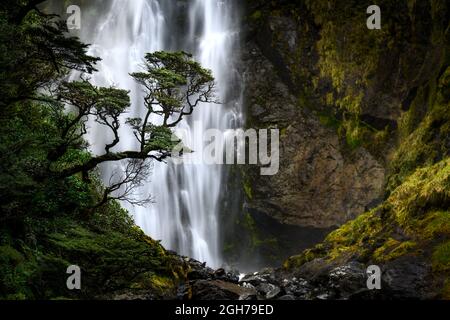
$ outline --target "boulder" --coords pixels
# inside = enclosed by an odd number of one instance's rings
[[[255,296],[255,291],[251,289],[243,287],[233,283],[227,282],[220,280],[196,280],[191,284],[191,288],[192,292],[191,298],[195,300],[237,300],[241,299],[246,300],[254,296]]]

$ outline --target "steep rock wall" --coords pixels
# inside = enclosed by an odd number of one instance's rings
[[[280,173],[277,177],[262,177],[249,168],[244,188],[253,187],[247,197],[249,210],[275,217],[279,222],[300,225],[310,225],[323,232],[322,226],[335,226],[351,220],[329,235],[324,242],[294,258],[287,260],[284,267],[299,276],[319,278],[322,271],[348,263],[379,264],[383,271],[385,286],[400,296],[415,297],[448,297],[448,259],[444,258],[448,248],[448,197],[438,198],[448,180],[435,184],[437,190],[420,197],[427,189],[421,179],[433,181],[441,176],[433,168],[446,168],[450,151],[449,137],[448,70],[449,21],[448,4],[444,1],[378,1],[382,14],[382,31],[370,31],[365,27],[366,9],[371,3],[363,1],[306,1],[247,1],[247,37],[245,54],[248,118],[248,126],[272,126],[282,129]],[[403,204],[413,198],[421,204],[417,207]]]
[[[414,132],[423,121],[436,96],[436,84],[446,67],[446,44],[448,40],[448,9],[445,1],[395,2],[379,1],[382,12],[382,29],[370,31],[366,26],[368,1],[277,1],[247,0],[242,51],[242,71],[245,86],[246,128],[280,128],[280,172],[273,176],[260,176],[258,168],[250,166],[243,170],[243,192],[246,196],[244,211],[252,217],[260,235],[269,235],[278,240],[277,255],[284,255],[283,248],[296,246],[299,251],[322,237],[331,228],[335,228],[377,206],[420,165],[432,164],[442,159],[448,149],[445,136],[428,126],[431,131],[417,136]],[[283,226],[294,226],[303,237],[295,237],[290,241],[283,240]],[[270,224],[259,223],[267,218],[272,219]]]
[[[296,95],[289,90],[289,86],[277,75],[277,69],[264,55],[256,44],[248,43],[244,52],[245,78],[245,93],[248,117],[247,126],[254,128],[278,127],[281,131],[280,142],[280,168],[278,173],[272,176],[259,176],[259,168],[249,168],[249,180],[248,184],[251,188],[251,198],[248,202],[249,210],[261,211],[275,218],[282,223],[294,225],[326,228],[339,225],[352,218],[372,205],[380,197],[384,179],[384,167],[366,150],[360,147],[350,152],[342,148],[338,135],[335,130],[322,124],[318,116],[300,104]]]

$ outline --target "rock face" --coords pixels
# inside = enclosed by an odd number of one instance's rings
[[[368,32],[365,28],[365,4],[341,1],[275,1],[251,0],[249,4],[245,28],[247,35],[243,44],[241,72],[243,76],[247,128],[280,128],[280,163],[278,175],[261,177],[259,168],[250,165],[242,170],[243,190],[245,194],[244,219],[239,221],[250,231],[249,245],[245,246],[239,233],[235,242],[246,256],[273,235],[276,244],[271,250],[260,250],[261,256],[285,254],[288,242],[297,245],[299,252],[314,241],[319,242],[325,231],[339,226],[319,244],[285,261],[282,268],[264,270],[246,275],[236,283],[225,278],[218,281],[212,276],[189,283],[195,297],[232,297],[242,299],[420,299],[449,297],[449,186],[449,93],[448,40],[449,10],[445,1],[435,0],[411,3],[382,0],[384,26],[382,32]],[[378,265],[381,271],[381,290],[370,290],[367,286],[367,269],[368,265]],[[288,232],[281,225],[299,228],[292,231],[302,235],[283,238]]]
[[[272,176],[259,176],[259,170],[251,171],[248,184],[252,187],[252,197],[248,202],[249,210],[263,212],[285,224],[323,228],[337,226],[353,218],[373,205],[380,198],[384,182],[385,169],[364,147],[351,152],[344,150],[335,129],[320,124],[318,115],[300,106],[297,98],[290,90],[288,85],[279,76],[276,67],[264,55],[260,47],[249,39],[244,49],[245,99],[249,114],[248,127],[277,127],[281,130],[280,143],[280,163],[279,172]]]
[[[239,285],[221,280],[198,280],[193,283],[191,289],[192,299],[207,300],[238,300],[242,297],[246,297],[254,295],[254,290],[239,286]]]
[[[321,241],[326,233],[378,206],[416,167],[434,163],[448,154],[448,141],[444,110],[433,112],[439,78],[445,73],[448,63],[448,6],[444,0],[433,0],[410,3],[381,0],[379,5],[383,7],[383,31],[368,31],[366,27],[366,4],[342,1],[281,1],[245,0],[241,73],[243,78],[247,128],[278,128],[280,132],[280,159],[279,172],[272,176],[261,176],[258,167],[244,167],[242,189],[246,197],[242,215],[251,215],[249,248],[259,252],[259,256],[285,256],[297,246],[298,252]],[[282,226],[299,228],[294,233],[303,236],[286,239]],[[275,249],[262,248],[267,237],[278,245]],[[271,219],[276,222],[264,223]]]

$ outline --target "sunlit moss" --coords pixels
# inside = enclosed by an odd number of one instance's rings
[[[436,247],[433,253],[432,260],[433,267],[433,271],[449,271],[450,269],[450,241],[441,244],[437,246]]]
[[[427,217],[425,213],[431,208],[444,208],[448,205],[450,198],[450,159],[446,159],[433,166],[420,169],[410,177],[400,186],[394,191],[388,201],[392,206],[397,222],[408,232],[413,235],[417,232],[416,228],[421,225],[419,223]]]
[[[450,196],[450,159],[446,159],[432,166],[426,167],[418,170],[393,192],[389,198],[379,207],[359,216],[355,219],[348,222],[329,234],[323,243],[285,261],[284,267],[288,269],[297,267],[316,258],[324,258],[331,261],[345,259],[349,257],[357,257],[365,261],[383,262],[395,259],[408,254],[417,254],[424,248],[430,248],[437,239],[445,239],[450,237],[450,212],[446,210],[449,206]],[[448,263],[450,243],[445,242],[435,248],[433,253],[434,269],[448,271]],[[396,240],[393,235],[400,232],[411,239]]]
[[[391,238],[389,238],[383,245],[375,250],[373,254],[373,257],[376,262],[380,262],[389,261],[404,255],[408,254],[413,253],[416,248],[417,244],[413,241],[406,241],[402,242]]]
[[[416,168],[430,165],[449,155],[448,145],[450,137],[450,106],[448,90],[450,82],[450,68],[447,68],[440,78],[437,87],[436,93],[431,95],[433,101],[429,101],[430,107],[418,126],[415,116],[411,115],[402,117],[400,123],[400,128],[402,140],[400,145],[393,157],[390,166],[391,173],[388,179],[387,190],[392,191],[404,181],[407,177],[413,173]],[[416,120],[408,120],[412,117]],[[409,111],[408,114],[414,111]]]
[[[445,280],[443,288],[441,292],[441,298],[445,300],[450,300],[450,277]]]
[[[438,236],[450,236],[450,211],[439,211],[435,212],[432,212],[428,214],[426,218],[422,221],[423,227],[421,228],[423,231],[422,236],[426,238],[432,238]]]

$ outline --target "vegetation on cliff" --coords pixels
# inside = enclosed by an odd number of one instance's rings
[[[349,1],[276,1],[248,0],[248,24],[262,53],[274,66],[283,82],[288,86],[291,94],[297,97],[299,106],[307,114],[315,114],[321,126],[334,130],[341,141],[340,148],[350,163],[359,150],[367,150],[382,164],[386,173],[386,180],[376,207],[341,226],[315,247],[285,261],[284,266],[287,271],[298,272],[316,264],[325,267],[340,265],[356,260],[367,264],[373,263],[383,266],[410,257],[416,265],[425,264],[431,268],[430,286],[435,286],[437,296],[449,298],[449,270],[448,247],[450,219],[449,204],[450,131],[449,76],[449,7],[445,1]],[[366,8],[373,4],[381,7],[382,30],[368,30]],[[296,139],[288,136],[295,130],[288,130],[284,140]],[[250,118],[253,124],[258,119]],[[300,118],[305,116],[298,112]]]
[[[430,281],[430,286],[435,285],[443,298],[450,298],[446,293],[450,272],[450,253],[449,249],[450,233],[450,192],[450,158],[433,165],[419,169],[394,190],[388,199],[380,206],[347,223],[328,235],[325,241],[297,256],[292,257],[285,261],[284,268],[291,271],[300,268],[306,263],[319,258],[325,263],[334,264],[344,264],[352,260],[356,260],[363,263],[382,265],[387,262],[403,257],[410,256],[431,263],[433,277]]]
[[[396,136],[398,127],[397,119],[402,112],[412,109],[414,121],[409,121],[409,125],[416,125],[426,111],[420,103],[411,103],[415,100],[432,98],[435,91],[433,84],[448,64],[448,5],[441,0],[419,1],[378,1],[374,3],[368,1],[307,1],[301,0],[275,2],[260,0],[248,1],[249,13],[249,24],[270,35],[259,43],[265,53],[276,66],[285,81],[297,97],[300,106],[314,110],[323,124],[334,127],[346,145],[353,149],[363,146],[381,159],[390,151],[393,144],[392,136]],[[381,30],[368,30],[366,26],[366,8],[373,3],[381,7],[382,25]]]
[[[419,125],[403,141],[396,151],[392,163],[392,170],[388,185],[389,197],[378,207],[350,221],[328,235],[325,241],[297,256],[292,257],[285,261],[284,266],[287,270],[297,270],[309,262],[318,259],[330,264],[342,264],[354,260],[368,264],[382,264],[407,256],[428,263],[432,269],[430,285],[436,287],[437,297],[449,299],[448,290],[450,275],[450,186],[449,129],[450,96],[448,91],[449,67],[438,80],[436,95]]]

